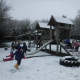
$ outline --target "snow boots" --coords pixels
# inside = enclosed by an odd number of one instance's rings
[[[16,64],[15,67],[16,69],[20,69],[18,67],[18,64]]]

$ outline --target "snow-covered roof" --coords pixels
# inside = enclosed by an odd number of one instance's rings
[[[54,16],[54,17],[56,21],[57,22],[61,23],[72,24],[73,26],[73,24],[70,19],[61,17],[58,17]]]
[[[56,25],[60,24],[58,25],[63,26],[68,25],[70,28],[70,26],[74,26],[74,25],[70,19],[68,18],[60,17],[54,16],[52,15],[48,23],[48,25],[58,26]]]
[[[46,28],[50,29],[50,25],[49,27],[48,23],[38,22],[38,23],[41,29],[42,28]],[[54,27],[51,28],[54,29]]]

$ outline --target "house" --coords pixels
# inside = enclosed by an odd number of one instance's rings
[[[49,23],[37,22],[36,29],[35,33],[36,33],[37,36],[36,37],[37,42],[38,41],[41,40],[42,45],[43,44],[50,40],[50,26],[47,24]],[[52,27],[52,35],[54,35],[54,27]],[[40,36],[39,40],[37,37]]]

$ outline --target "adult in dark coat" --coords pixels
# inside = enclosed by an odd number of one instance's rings
[[[14,50],[15,46],[14,42],[12,42],[11,47],[12,47],[11,50]]]
[[[23,47],[19,46],[17,51],[12,55],[15,56],[15,60],[17,60],[17,64],[15,66],[16,69],[20,69],[18,67],[20,64],[23,57],[25,60],[24,54],[22,50],[22,48]]]
[[[26,55],[27,47],[26,43],[23,43],[23,53],[25,53]]]

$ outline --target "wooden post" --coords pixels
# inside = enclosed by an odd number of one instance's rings
[[[62,48],[60,44],[60,54],[62,52]]]
[[[41,32],[41,36],[40,37],[41,41],[41,45],[39,46],[42,46],[42,36],[41,38],[42,34],[42,30]]]
[[[52,40],[52,26],[50,26],[50,40]],[[50,42],[49,51],[51,54],[51,44]]]
[[[71,37],[71,28],[69,31],[69,41]]]
[[[34,48],[35,46],[35,32],[34,34]]]
[[[56,51],[58,56],[58,52],[59,44],[59,28],[58,27],[60,26],[57,26],[56,36],[57,44],[57,50]]]
[[[52,26],[50,26],[50,40],[52,40]]]
[[[30,34],[30,48],[31,46],[31,32]]]
[[[38,49],[38,29],[37,32],[37,48],[35,49]]]

